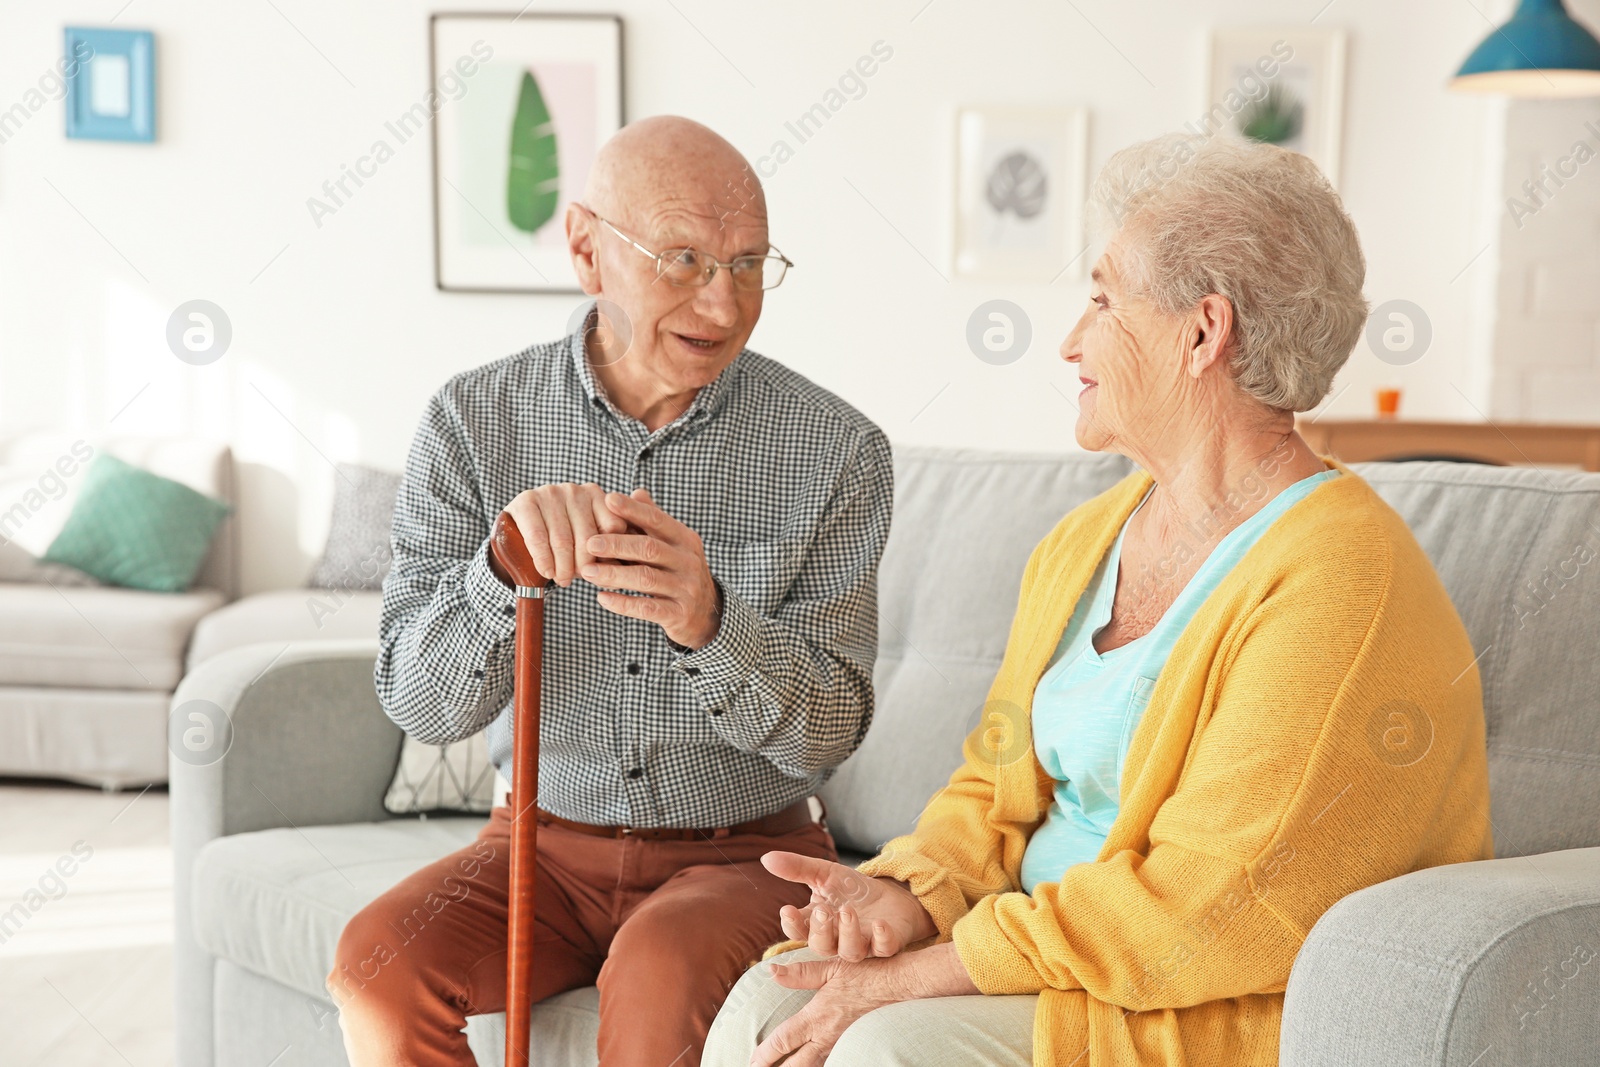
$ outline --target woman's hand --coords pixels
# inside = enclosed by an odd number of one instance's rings
[[[780,911],[780,925],[789,938],[806,941],[811,951],[855,963],[871,957],[890,957],[909,945],[939,932],[930,915],[913,893],[896,880],[867,877],[847,866],[790,852],[773,851],[762,856],[762,864],[776,876],[809,886],[812,900],[804,909],[785,905]]]
[[[900,955],[891,960],[868,960],[854,964],[838,958],[769,965],[776,982],[785,988],[818,990],[803,1009],[774,1029],[753,1053],[749,1067],[767,1067],[784,1060],[784,1067],[822,1067],[839,1038],[858,1019],[879,1007],[912,999],[979,994],[951,943]]]

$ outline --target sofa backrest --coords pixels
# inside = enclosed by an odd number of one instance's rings
[[[1436,462],[1351,464],[1405,520],[1438,571],[1481,657],[1497,854],[1505,857],[1600,843],[1600,474]],[[1033,546],[1072,508],[1109,488],[1134,468],[1121,456],[1096,454],[1022,455],[896,447],[896,509],[880,572],[880,626],[874,723],[861,747],[821,790],[840,848],[866,853],[913,827],[924,805],[959,764],[962,739],[977,724],[990,683],[1001,662],[1024,566]]]
[[[832,831],[841,849],[872,853],[885,841],[913,828],[921,810],[961,762],[961,741],[978,721],[988,690],[1001,663],[1025,564],[1033,548],[1066,513],[1114,485],[1134,468],[1121,455],[1082,453],[1053,455],[944,450],[895,446],[895,510],[879,573],[879,649],[875,673],[876,704],[873,722],[862,745],[821,790]]]
[[[1350,464],[1404,519],[1438,571],[1477,652],[1486,713],[1493,827],[1497,857],[1528,855],[1568,848],[1600,846],[1600,473],[1442,462]]]
[[[0,516],[8,516],[0,533],[35,555],[41,555],[64,525],[83,483],[84,453],[107,451],[120,459],[237,506],[234,465],[228,444],[192,438],[159,438],[47,429],[0,433]],[[236,512],[221,522],[193,586],[220,590],[230,601],[239,594],[238,522]]]

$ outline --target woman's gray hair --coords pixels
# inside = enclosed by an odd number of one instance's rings
[[[1237,136],[1173,133],[1125,148],[1112,156],[1096,180],[1090,198],[1091,222],[1098,237],[1119,230],[1129,261],[1122,269],[1127,286],[1171,316],[1191,311],[1205,295],[1216,293],[1232,302],[1236,343],[1230,362],[1238,386],[1266,406],[1298,412],[1311,409],[1329,393],[1334,377],[1353,349],[1370,311],[1362,290],[1366,266],[1355,228],[1327,180],[1307,156]]]

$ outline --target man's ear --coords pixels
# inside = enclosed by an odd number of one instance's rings
[[[1231,301],[1218,294],[1209,294],[1200,301],[1193,312],[1195,331],[1192,350],[1189,354],[1189,372],[1196,378],[1213,364],[1225,358],[1233,337],[1234,318]]]
[[[590,221],[590,217],[575,202],[568,205],[565,221],[566,233],[572,263],[581,287],[587,295],[594,295],[601,292],[601,274],[598,253],[597,231]]]

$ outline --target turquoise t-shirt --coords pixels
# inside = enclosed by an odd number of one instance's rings
[[[1300,480],[1280,492],[1266,506],[1222,538],[1151,632],[1102,655],[1093,648],[1093,636],[1110,621],[1126,522],[1079,601],[1049,665],[1036,687],[1031,711],[1034,746],[1041,765],[1057,782],[1048,815],[1027,844],[1021,870],[1023,888],[1030,893],[1041,883],[1058,882],[1069,865],[1096,860],[1119,809],[1120,779],[1130,740],[1144,712],[1159,672],[1188,621],[1244,554],[1279,516],[1323,482],[1342,473],[1330,468]]]

